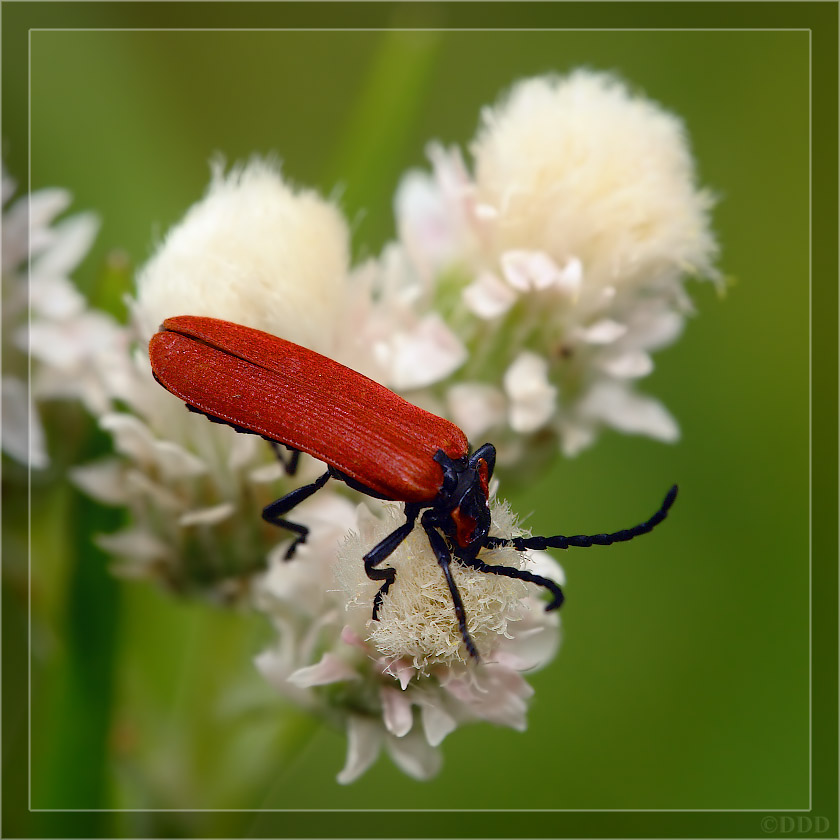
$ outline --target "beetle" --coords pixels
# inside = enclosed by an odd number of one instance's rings
[[[469,655],[479,662],[478,650],[468,632],[464,606],[450,568],[453,558],[467,568],[530,582],[548,590],[552,597],[545,610],[559,609],[565,597],[555,581],[518,568],[487,564],[477,556],[481,549],[508,545],[520,550],[608,545],[646,534],[664,520],[676,497],[677,485],[672,486],[656,514],[637,526],[607,534],[563,536],[490,537],[489,483],[495,467],[496,450],[490,442],[473,451],[459,426],[416,406],[371,379],[313,351],[259,330],[210,317],[181,316],[166,319],[150,342],[149,353],[154,377],[162,386],[185,402],[189,409],[241,432],[257,434],[270,441],[278,453],[281,444],[292,453],[286,471],[294,472],[301,451],[327,464],[327,470],[312,483],[299,487],[263,508],[263,519],[291,531],[296,535],[285,555],[290,560],[309,532],[307,527],[284,518],[297,505],[319,490],[332,477],[371,497],[404,503],[405,521],[364,555],[365,572],[372,581],[383,581],[373,600],[372,618],[376,621],[383,599],[396,579],[396,569],[381,565],[413,530],[419,519],[447,583],[461,635]]]

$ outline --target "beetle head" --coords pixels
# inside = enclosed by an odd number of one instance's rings
[[[440,451],[435,459],[444,467],[444,482],[435,507],[439,515],[438,525],[450,539],[453,551],[457,557],[474,558],[482,545],[490,527],[490,511],[488,503],[489,483],[495,464],[496,453],[492,444],[485,444],[466,460],[454,461]]]

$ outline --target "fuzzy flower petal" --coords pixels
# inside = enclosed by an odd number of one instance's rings
[[[212,183],[204,199],[192,207],[180,224],[171,231],[155,257],[142,269],[138,281],[138,303],[146,335],[150,335],[165,317],[185,314],[210,315],[276,333],[281,325],[284,338],[317,349],[322,347],[340,313],[338,307],[342,297],[341,283],[346,274],[349,257],[349,235],[347,225],[337,209],[311,191],[295,191],[282,178],[276,165],[255,158],[245,167],[237,167],[225,176],[220,165],[214,167]]]

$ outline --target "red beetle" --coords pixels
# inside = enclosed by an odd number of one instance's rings
[[[188,408],[243,432],[259,434],[275,445],[282,444],[293,453],[288,472],[294,472],[300,451],[327,463],[327,471],[312,483],[294,490],[264,508],[263,519],[298,534],[285,555],[289,560],[308,534],[307,527],[282,518],[294,507],[321,488],[331,476],[372,497],[404,502],[406,521],[363,556],[367,577],[384,582],[374,598],[372,618],[376,620],[381,602],[396,578],[395,568],[378,568],[414,528],[418,515],[447,582],[463,639],[469,654],[478,661],[478,653],[468,633],[462,599],[449,569],[453,555],[463,565],[480,571],[532,582],[545,588],[554,596],[545,609],[557,609],[565,598],[556,582],[517,568],[483,563],[478,557],[479,549],[510,545],[519,550],[607,545],[648,533],[665,518],[678,493],[674,485],[652,518],[634,527],[609,534],[502,538],[489,536],[488,484],[495,465],[495,448],[488,442],[471,454],[466,436],[457,426],[410,403],[369,378],[315,352],[259,330],[208,317],[184,316],[166,319],[148,347],[156,381],[185,402]]]

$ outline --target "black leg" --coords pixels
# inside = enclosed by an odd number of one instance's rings
[[[282,517],[300,503],[322,488],[331,475],[328,470],[314,482],[295,489],[281,498],[271,503],[264,508],[262,514],[263,519],[271,524],[288,529],[298,535],[286,552],[285,559],[290,560],[300,544],[306,541],[309,530],[306,526],[288,521]]]
[[[277,442],[273,440],[266,439],[271,446],[277,458],[283,466],[285,471],[288,476],[294,476],[297,471],[300,455],[300,450],[294,448]],[[281,446],[286,449],[289,454],[288,461],[281,450]]]
[[[468,652],[479,663],[480,657],[474,643],[467,630],[466,616],[460,594],[451,572],[451,553],[442,535],[424,515],[422,523],[428,536],[431,547],[443,572],[448,585],[461,635]]]
[[[546,611],[551,611],[560,607],[564,601],[564,596],[559,586],[553,580],[513,567],[487,564],[477,558],[469,559],[458,558],[461,564],[481,572],[505,576],[533,583],[548,589],[554,598],[546,607]]]
[[[511,545],[519,550],[528,549],[543,550],[547,548],[565,549],[571,547],[589,547],[593,545],[609,545],[617,542],[626,541],[650,532],[665,519],[677,495],[677,485],[674,485],[667,494],[659,510],[649,519],[635,527],[608,534],[564,536],[560,535],[549,537],[544,536],[508,538],[486,537],[484,545],[490,549],[503,545]]]
[[[372,619],[377,620],[378,612],[380,608],[383,596],[388,592],[396,577],[396,570],[391,567],[380,569],[375,568],[389,556],[409,534],[413,530],[420,508],[417,504],[405,504],[406,522],[387,536],[363,557],[366,575],[372,580],[383,580],[384,582],[374,598],[373,604]]]

